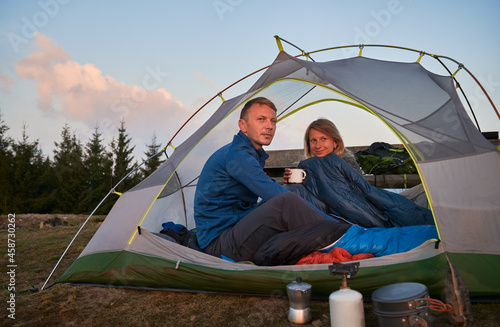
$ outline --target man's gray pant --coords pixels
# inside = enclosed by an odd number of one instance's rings
[[[258,265],[273,265],[294,264],[303,257],[331,244],[342,236],[351,225],[345,222],[328,218],[295,193],[287,192],[275,196],[249,213],[230,229],[224,231],[204,249],[205,252],[217,256],[222,255],[237,261],[252,261]]]

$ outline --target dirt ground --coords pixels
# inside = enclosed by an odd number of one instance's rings
[[[88,216],[67,214],[55,215],[31,214],[16,214],[16,258],[18,265],[16,281],[19,292],[16,296],[16,320],[9,319],[4,308],[0,315],[0,326],[210,326],[297,326],[287,321],[289,301],[286,297],[272,297],[143,290],[88,286],[75,286],[54,284],[57,279],[71,264],[78,256],[97,229],[104,218],[103,216],[95,216],[90,219],[68,252],[44,290],[39,290],[68,244]],[[480,326],[491,327],[500,326],[500,303],[473,303],[474,321],[470,326]],[[330,326],[329,304],[328,300],[313,299],[310,304],[313,321],[305,326]],[[373,312],[371,302],[364,302],[365,323],[367,327],[378,327],[377,318]],[[434,327],[453,327],[446,313],[434,313]],[[0,216],[0,228],[5,229],[8,225],[8,215]],[[7,244],[7,234],[4,230],[0,232],[0,244]],[[1,246],[0,253],[1,258],[7,258],[6,246]],[[6,288],[0,294],[3,301],[10,296]],[[56,218],[60,219],[59,224],[52,226]]]

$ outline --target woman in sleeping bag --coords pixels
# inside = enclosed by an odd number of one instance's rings
[[[286,168],[284,176],[287,189],[298,194],[326,213],[341,217],[354,224],[365,227],[394,227],[420,225],[434,225],[434,220],[430,210],[418,205],[401,195],[378,188],[369,184],[362,175],[360,167],[352,153],[344,148],[344,143],[334,123],[327,119],[319,119],[309,124],[304,137],[305,153],[307,159],[299,163],[298,167],[306,170],[307,174],[302,184],[289,184],[290,170]]]

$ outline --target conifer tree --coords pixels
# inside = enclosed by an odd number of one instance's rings
[[[84,170],[86,178],[82,201],[80,202],[79,211],[90,213],[100,202],[104,198],[111,188],[112,172],[113,161],[112,156],[106,149],[103,143],[102,135],[97,124],[91,139],[85,144],[84,165]],[[105,214],[110,209],[105,206],[101,206],[96,213],[99,214]]]
[[[68,124],[65,124],[61,133],[61,143],[54,142],[56,147],[54,150],[54,161],[53,165],[55,170],[58,181],[58,186],[54,193],[56,203],[57,203],[55,211],[65,213],[79,213],[78,209],[78,205],[85,187],[85,177],[83,167],[83,152],[81,142],[77,139],[75,134],[70,131]]]
[[[12,188],[11,178],[13,173],[13,160],[12,145],[13,141],[7,134],[9,127],[5,124],[2,113],[0,111],[0,186],[0,213],[3,214],[12,213],[13,208],[11,209],[12,204],[12,200],[14,195]]]
[[[130,146],[131,139],[126,132],[125,121],[122,120],[118,132],[118,137],[112,141],[111,146],[114,158],[113,175],[113,186],[117,185],[115,188],[116,191],[122,193],[134,186],[138,183],[140,177],[137,173],[133,173],[124,180],[118,186],[117,184],[136,166],[136,162],[133,162],[133,153],[135,146]]]
[[[146,161],[141,169],[142,177],[144,178],[148,176],[156,170],[164,161],[161,154],[156,155],[159,151],[161,147],[161,144],[157,144],[156,134],[154,133],[152,137],[151,144],[147,145],[148,150],[144,153],[146,156],[145,160],[151,158],[147,161]]]
[[[35,198],[33,202],[34,206],[34,212],[39,213],[52,213],[56,208],[57,203],[56,203],[54,195],[54,190],[59,186],[57,176],[51,161],[47,155],[42,164],[40,180],[40,190],[39,195]]]
[[[41,180],[44,172],[44,161],[38,140],[31,142],[27,134],[26,125],[23,126],[22,140],[12,143],[13,155],[13,166],[11,180],[12,191],[14,195],[12,206],[15,212],[20,212],[29,213],[37,211],[35,200],[40,196],[43,191]]]

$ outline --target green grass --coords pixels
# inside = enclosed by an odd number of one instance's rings
[[[0,314],[0,326],[215,326],[294,326],[286,320],[289,303],[288,298],[198,293],[159,291],[53,284],[78,256],[97,229],[99,220],[90,220],[72,246],[48,283],[49,288],[36,292],[31,292],[32,286],[41,287],[71,240],[79,228],[78,221],[74,221],[72,226],[51,227],[39,229],[35,223],[30,227],[16,229],[16,313],[16,320],[8,319],[5,304],[10,294],[6,289],[2,290],[2,310]],[[500,304],[473,303],[474,321],[473,326],[500,326]],[[330,326],[329,307],[327,300],[311,300],[310,305],[314,322],[306,326]],[[3,229],[0,233],[0,255],[5,259],[4,270],[7,271],[7,231]],[[364,303],[366,326],[377,326],[377,317],[371,312],[371,303]],[[435,327],[451,326],[447,313],[435,313]],[[2,283],[8,281],[2,276]]]

